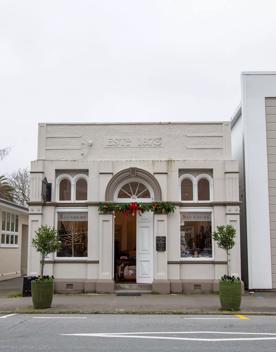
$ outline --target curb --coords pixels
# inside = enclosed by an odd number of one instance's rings
[[[228,311],[191,311],[155,311],[144,311],[142,310],[138,311],[126,310],[122,309],[106,311],[94,310],[68,310],[56,309],[50,308],[50,310],[45,309],[41,310],[36,310],[32,308],[29,309],[0,311],[0,314],[50,314],[78,314],[82,315],[85,314],[89,315],[91,314],[98,315],[102,314],[103,315],[156,315],[227,315],[232,316],[236,315],[257,316],[276,316],[276,312],[265,312],[243,311],[230,312]]]

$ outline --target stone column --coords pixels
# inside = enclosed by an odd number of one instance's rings
[[[96,292],[114,292],[113,267],[114,258],[113,243],[113,237],[114,223],[112,214],[100,214],[99,217],[99,276],[98,280],[96,284]]]

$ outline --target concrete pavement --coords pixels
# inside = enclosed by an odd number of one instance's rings
[[[218,294],[210,294],[176,295],[175,294],[167,295],[146,294],[139,296],[117,296],[114,294],[83,294],[67,295],[55,294],[51,308],[43,311],[49,313],[106,313],[111,313],[116,314],[120,313],[147,314],[212,314],[220,314],[219,308],[220,306]],[[12,297],[19,294],[22,286],[21,279],[9,280],[0,282],[0,313],[27,313],[38,312],[32,308],[32,301],[31,297]],[[255,314],[276,314],[276,292],[256,292],[251,295],[246,293],[242,298],[241,312],[246,314],[250,313]]]

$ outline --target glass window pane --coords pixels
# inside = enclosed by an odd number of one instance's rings
[[[14,232],[15,226],[15,215],[13,214],[11,214],[11,231]]]
[[[14,235],[10,235],[10,244],[14,244]]]
[[[198,183],[198,200],[210,200],[210,194],[209,185],[209,181],[206,179],[200,179]]]
[[[14,235],[15,240],[14,243],[17,244],[18,244],[18,235]]]
[[[5,244],[5,234],[1,234],[1,244]]]
[[[9,231],[10,231],[10,213],[7,213],[7,225],[6,230]]]
[[[88,226],[88,222],[87,213],[71,213],[58,213],[58,231],[59,239],[62,243],[62,247],[57,254],[58,257],[87,257],[87,246]]]
[[[185,213],[181,213],[181,221],[180,230],[181,234],[180,245],[181,257],[184,258],[190,257],[197,258],[203,258],[212,257],[212,234],[211,213],[206,212],[187,212]]]
[[[70,200],[71,200],[71,184],[70,180],[66,179],[64,179],[60,182],[59,189],[59,200],[63,201]]]
[[[2,230],[5,230],[6,228],[6,212],[2,212]]]
[[[149,198],[151,197],[150,192],[147,187],[143,184],[138,182],[132,182],[128,183],[121,188],[118,194],[118,198],[129,198],[133,199],[140,198]]]
[[[186,201],[192,201],[193,199],[193,184],[191,180],[189,179],[184,179],[181,184],[181,200]]]
[[[18,215],[16,215],[16,221],[15,228],[15,232],[18,232]]]
[[[76,183],[76,200],[87,200],[87,183],[85,179],[79,179]]]
[[[6,244],[10,244],[10,235],[6,234]]]

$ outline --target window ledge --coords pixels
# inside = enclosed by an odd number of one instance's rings
[[[45,260],[45,264],[66,264],[70,263],[77,264],[75,263],[86,264],[99,264],[99,260],[90,260],[86,258],[64,258],[58,259],[60,258],[56,258],[53,260]]]
[[[0,248],[19,248],[19,245],[17,244],[0,244]]]
[[[209,259],[203,259],[198,258],[198,259],[183,260],[173,261],[169,261],[166,263],[171,264],[221,264],[226,265],[227,263],[227,261],[217,261],[211,258]]]

